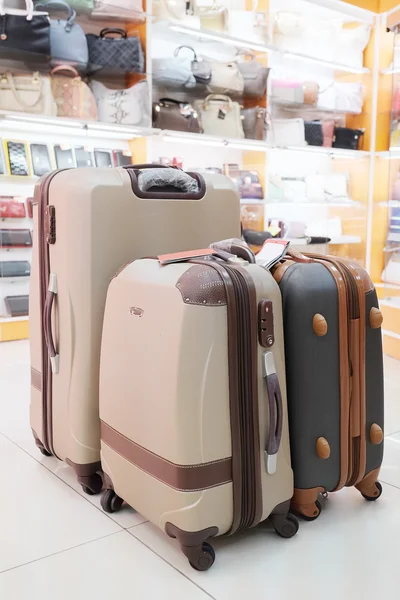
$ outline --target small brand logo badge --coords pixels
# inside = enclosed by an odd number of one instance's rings
[[[136,307],[131,307],[130,310],[130,314],[131,316],[142,317],[143,313],[144,313],[143,309]]]

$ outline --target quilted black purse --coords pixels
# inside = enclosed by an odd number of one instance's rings
[[[321,121],[312,121],[310,122],[305,122],[305,140],[308,145],[317,146],[322,146],[324,141],[322,125]]]
[[[29,61],[36,63],[48,62],[50,55],[50,21],[47,12],[34,12],[27,1],[27,11],[19,10],[15,10],[4,8],[2,14],[0,14],[0,58]]]
[[[360,140],[364,134],[364,129],[353,129],[345,127],[335,127],[334,132],[334,140],[332,146],[336,148],[358,150]]]
[[[105,28],[101,31],[99,36],[94,34],[86,34],[89,53],[89,72],[93,73],[102,69],[109,69],[129,72],[144,73],[144,55],[140,40],[138,36],[127,37],[126,31],[122,29]],[[119,37],[106,37],[111,34],[119,35]]]

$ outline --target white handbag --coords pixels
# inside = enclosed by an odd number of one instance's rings
[[[231,9],[229,13],[229,34],[234,37],[244,40],[255,42],[259,44],[266,44],[269,40],[268,29],[265,12],[257,11],[259,0],[253,0],[251,10],[241,10]]]
[[[128,21],[144,22],[145,17],[145,13],[143,9],[143,4],[142,0],[95,0],[93,11],[91,13],[91,17],[109,19],[122,19]]]
[[[382,273],[381,277],[384,282],[393,284],[398,285],[400,284],[400,253],[392,253],[386,266]]]
[[[324,175],[318,174],[312,174],[305,177],[305,181],[306,189],[306,195],[307,201],[312,202],[325,202],[324,185],[325,179]]]
[[[110,89],[98,81],[92,81],[90,86],[95,96],[97,105],[99,121],[118,124],[126,124],[144,127],[151,127],[150,100],[147,80],[142,80],[126,89]]]
[[[207,86],[208,91],[213,94],[219,94],[242,95],[244,88],[244,79],[242,74],[239,69],[236,61],[224,62],[214,61],[210,62],[211,68],[211,81]]]
[[[366,24],[361,24],[354,28],[343,28],[339,31],[337,39],[335,61],[341,64],[348,65],[357,68],[363,67],[364,60],[363,53],[370,39],[371,29],[370,25]]]
[[[244,138],[240,107],[239,103],[233,101],[228,96],[220,95],[209,95],[203,100],[196,100],[193,105],[200,116],[202,128],[205,134],[218,136],[226,138]]]
[[[51,89],[50,78],[46,76],[42,76],[37,72],[30,75],[14,75],[7,73],[0,77],[0,110],[23,112],[47,116],[57,116],[57,106],[54,100]]]
[[[345,112],[350,112],[355,114],[359,114],[362,112],[364,100],[363,98],[364,88],[361,82],[334,82],[335,96],[335,109]]]
[[[324,190],[325,198],[329,203],[329,201],[333,202],[337,201],[342,202],[349,202],[349,175],[345,173],[331,173],[326,175],[324,179]]]
[[[283,147],[302,146],[306,146],[305,137],[305,131],[304,120],[300,118],[295,118],[293,119],[273,119],[269,125],[267,136],[267,144],[271,146]]]

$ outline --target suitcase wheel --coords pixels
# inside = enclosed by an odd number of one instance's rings
[[[376,500],[381,496],[382,492],[382,486],[379,481],[377,481],[375,482],[376,490],[374,494],[375,495],[369,496],[362,493],[362,495],[367,501],[371,501],[371,502]]]
[[[189,562],[192,567],[193,568],[198,571],[205,571],[209,569],[213,564],[215,560],[215,552],[212,546],[208,542],[203,542],[202,546],[198,550],[198,557],[194,556],[194,552],[195,548],[191,549]]]
[[[289,513],[286,515],[271,515],[271,519],[275,530],[278,535],[284,538],[291,538],[297,533],[299,528],[299,524],[297,519],[294,514]]]
[[[85,478],[85,483],[81,484],[84,492],[88,495],[95,495],[100,493],[102,489],[103,485],[103,481],[101,475],[95,472],[90,478]]]
[[[49,457],[53,455],[49,452],[43,447],[38,447],[40,452],[41,452],[41,454],[47,457]]]
[[[321,512],[322,508],[322,506],[318,499],[315,503],[315,507],[311,514],[306,514],[304,513],[299,509],[295,511],[305,520],[308,521],[312,521],[318,518]],[[308,509],[308,504],[307,507]]]
[[[121,509],[123,503],[123,499],[118,496],[112,489],[107,489],[103,494],[100,501],[102,509],[107,513],[111,514],[117,512]]]

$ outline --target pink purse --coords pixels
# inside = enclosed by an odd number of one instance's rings
[[[332,147],[334,134],[334,127],[335,125],[333,120],[323,120],[322,123],[323,143],[323,147]]]
[[[97,120],[97,107],[95,98],[92,92],[86,83],[82,81],[76,69],[69,65],[58,65],[51,72],[51,87],[53,96],[57,106],[57,116],[89,120]],[[65,75],[55,75],[61,72],[67,72],[73,75],[73,77]]]

